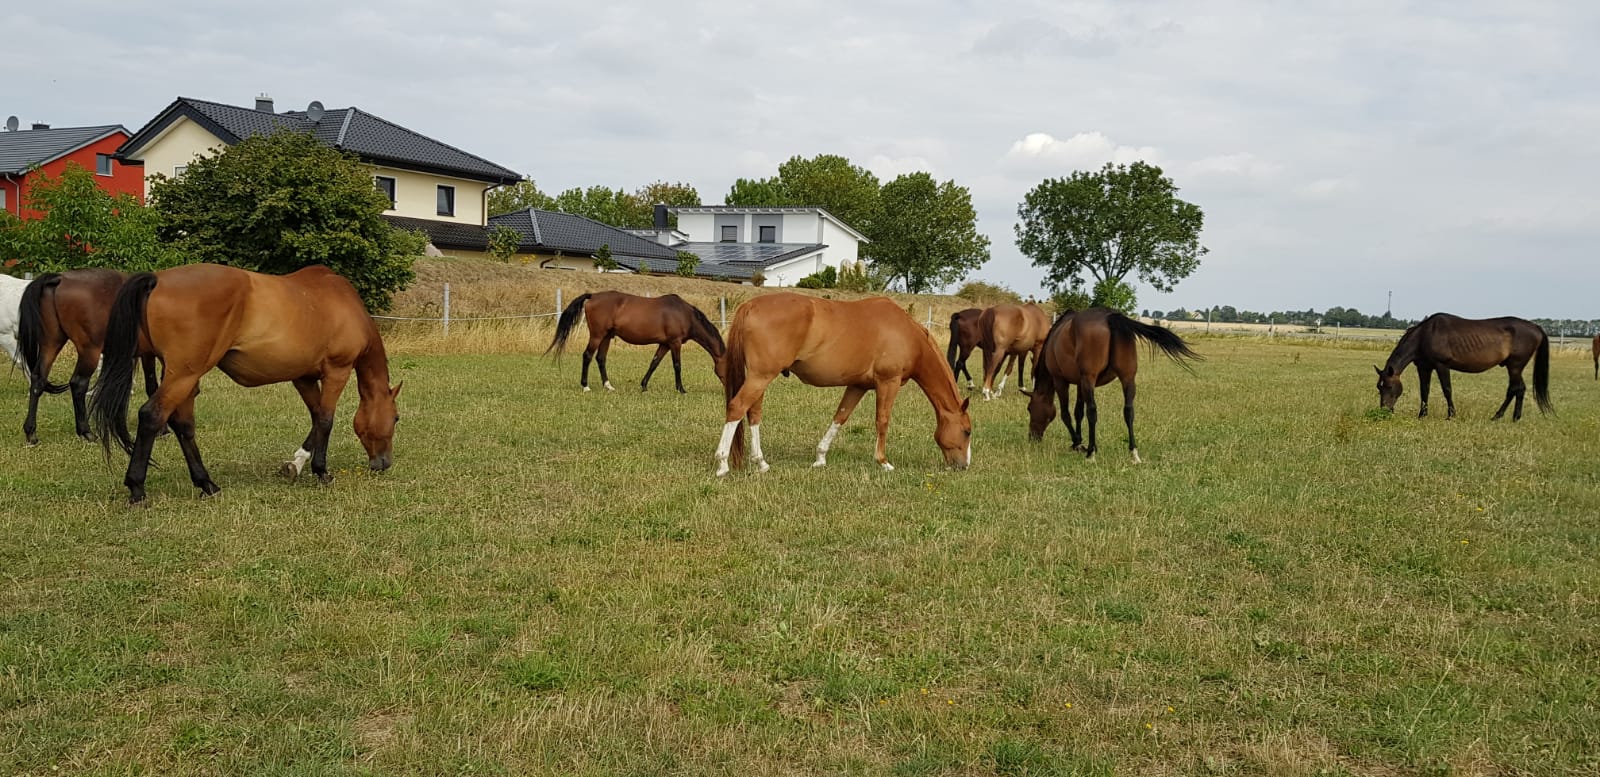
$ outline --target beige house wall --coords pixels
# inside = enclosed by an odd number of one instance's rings
[[[174,178],[178,166],[186,166],[199,156],[209,156],[226,145],[223,141],[186,117],[180,117],[154,140],[143,148],[137,158],[144,162],[145,192],[147,198],[150,192],[150,176],[158,174]]]

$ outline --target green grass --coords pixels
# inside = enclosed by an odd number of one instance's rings
[[[1021,397],[974,403],[973,469],[942,471],[927,403],[908,387],[890,433],[891,474],[873,467],[870,405],[844,430],[822,472],[808,466],[839,393],[779,380],[765,402],[768,473],[711,477],[722,404],[705,355],[685,352],[687,397],[660,371],[650,394],[635,390],[650,350],[618,346],[611,355],[616,393],[578,393],[575,356],[557,365],[526,354],[393,355],[395,380],[406,380],[394,470],[373,477],[349,428],[355,392],[342,408],[330,460],[338,479],[327,487],[274,475],[305,434],[307,416],[289,387],[243,390],[214,375],[199,398],[199,443],[222,495],[200,500],[170,439],[158,442],[148,508],[126,508],[120,459],[73,439],[65,398],[46,398],[37,449],[21,447],[22,380],[0,377],[7,443],[0,452],[0,774],[260,774],[1579,774],[1600,770],[1600,580],[1600,393],[1586,358],[1559,354],[1552,383],[1559,415],[1489,423],[1504,386],[1504,371],[1456,379],[1458,420],[1417,419],[1414,372],[1395,416],[1370,415],[1379,350],[1219,338],[1196,341],[1208,358],[1193,375],[1146,357],[1139,388],[1140,467],[1127,461],[1116,386],[1102,389],[1101,460],[1069,455],[1061,426],[1031,445]]]

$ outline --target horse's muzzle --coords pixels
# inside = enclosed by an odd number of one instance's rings
[[[392,465],[392,454],[386,453],[380,456],[369,459],[369,466],[372,471],[377,472],[387,471]]]

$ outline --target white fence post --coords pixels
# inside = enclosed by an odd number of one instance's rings
[[[443,306],[442,310],[443,334],[448,338],[450,326],[450,287],[449,283],[445,283],[443,289]]]
[[[726,297],[724,296],[720,298],[719,303],[721,323],[721,328],[725,331],[727,327]]]
[[[555,313],[558,319],[562,309],[562,290],[558,287],[555,294]]]

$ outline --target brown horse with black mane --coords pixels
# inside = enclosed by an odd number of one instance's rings
[[[91,378],[99,363],[112,302],[129,275],[112,269],[80,269],[57,273],[46,273],[33,280],[23,291],[19,307],[18,348],[21,360],[27,367],[30,379],[28,411],[22,427],[29,446],[39,443],[36,433],[38,402],[43,393],[57,394],[71,390],[77,435],[87,440],[94,439],[89,425],[86,398]],[[67,342],[74,344],[77,362],[67,385],[50,383],[49,376],[57,357]],[[153,358],[145,354],[143,362],[147,395],[154,392],[157,384]]]
[[[591,358],[597,363],[604,388],[614,390],[607,376],[606,359],[612,339],[618,337],[633,345],[658,344],[656,353],[640,384],[642,391],[646,391],[651,376],[666,353],[670,350],[678,393],[687,393],[682,385],[680,351],[683,342],[692,341],[702,346],[710,354],[718,379],[722,380],[725,345],[720,333],[702,311],[673,294],[651,298],[613,291],[583,294],[570,303],[559,317],[554,337],[546,353],[553,349],[559,357],[581,312],[586,320],[590,337],[583,355],[581,382],[584,391],[589,391],[588,375]]]
[[[979,344],[984,356],[983,396],[987,400],[999,396],[1010,373],[1011,364],[1004,357],[1014,356],[1020,385],[1022,381],[1028,354],[1032,353],[1036,361],[1052,324],[1050,316],[1035,303],[1023,305],[1002,304],[986,309],[980,314],[979,325],[980,337]],[[997,389],[994,382],[996,375],[1001,373],[1002,364],[1005,370]]]
[[[1504,401],[1492,418],[1498,420],[1514,400],[1513,422],[1521,418],[1526,386],[1521,375],[1529,360],[1534,361],[1534,388],[1536,400],[1542,413],[1554,410],[1548,397],[1549,339],[1541,327],[1524,319],[1509,317],[1478,320],[1467,319],[1444,313],[1435,313],[1407,330],[1392,352],[1384,368],[1377,368],[1380,406],[1391,411],[1404,390],[1400,376],[1408,365],[1415,363],[1419,372],[1421,399],[1419,417],[1427,416],[1431,376],[1436,372],[1447,403],[1447,419],[1455,416],[1449,370],[1479,373],[1500,365],[1507,369],[1509,382]]]
[[[867,391],[876,391],[877,444],[874,458],[885,471],[894,469],[885,456],[886,435],[895,398],[905,380],[916,381],[933,405],[937,419],[934,437],[948,465],[963,470],[970,462],[971,422],[967,412],[968,400],[960,399],[952,371],[939,354],[931,335],[892,300],[880,297],[857,301],[836,301],[789,293],[777,293],[754,298],[738,308],[729,331],[725,387],[726,404],[725,425],[716,453],[718,477],[743,464],[745,418],[750,423],[751,457],[760,471],[768,470],[761,447],[760,427],[765,390],[780,373],[791,374],[810,386],[845,387],[845,393],[819,446],[815,467],[824,466],[831,443]]]
[[[192,482],[208,496],[220,490],[206,472],[195,442],[195,401],[201,377],[215,367],[246,388],[291,381],[312,415],[311,433],[282,472],[296,477],[308,458],[320,481],[329,483],[326,455],[338,399],[354,371],[360,398],[353,425],[375,472],[392,465],[392,439],[398,417],[394,406],[401,387],[390,387],[387,357],[382,339],[351,283],[325,267],[313,266],[279,277],[219,265],[196,264],[132,276],[118,293],[108,322],[102,370],[91,406],[96,429],[109,454],[112,435],[131,456],[125,480],[131,503],[141,503],[153,443],[158,433],[169,424],[183,452]],[[161,385],[139,411],[137,437],[129,437],[126,418],[136,350],[154,353],[165,366]]]
[[[950,320],[950,338],[947,350],[947,359],[951,365],[954,376],[958,381],[965,373],[968,389],[972,389],[975,383],[967,365],[971,352],[978,346],[981,337],[980,320],[983,308],[969,308],[952,314]]]
[[[1187,369],[1187,361],[1201,359],[1182,338],[1171,331],[1130,319],[1121,313],[1100,307],[1062,315],[1048,333],[1041,356],[1036,359],[1033,392],[1022,392],[1029,397],[1030,439],[1040,440],[1057,412],[1053,401],[1059,393],[1060,415],[1072,438],[1072,450],[1083,450],[1092,461],[1097,451],[1097,406],[1094,389],[1115,379],[1121,381],[1124,397],[1123,415],[1128,431],[1128,445],[1134,463],[1140,463],[1134,432],[1134,403],[1138,362],[1137,340],[1145,340]],[[1071,386],[1078,386],[1078,398],[1072,414],[1068,414],[1067,401]],[[1088,422],[1088,447],[1083,447],[1082,431],[1086,411]]]

